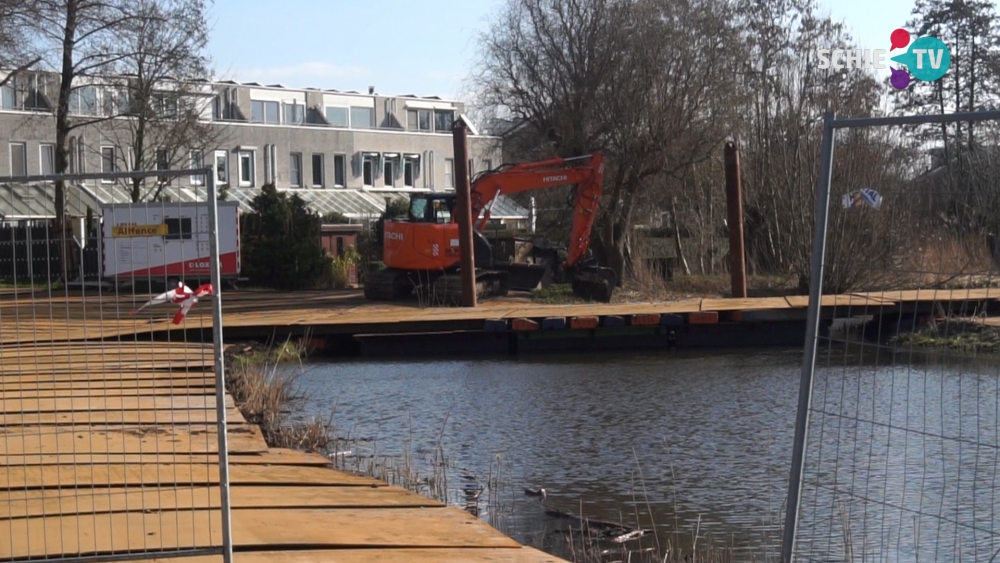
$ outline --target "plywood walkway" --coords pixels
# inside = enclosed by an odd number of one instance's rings
[[[214,381],[210,350],[201,344],[130,342],[56,342],[0,345],[0,560],[204,548],[222,544]],[[274,562],[305,563],[337,561],[458,561],[555,562],[557,558],[522,546],[463,511],[376,480],[333,470],[323,456],[267,447],[257,426],[248,425],[227,395],[233,535],[238,563]],[[23,335],[8,336],[9,325],[0,325],[0,332],[6,340],[26,340]],[[221,556],[195,557],[197,563],[221,562]],[[94,334],[95,324],[81,324],[79,330]],[[9,303],[0,303],[0,313],[10,313]]]
[[[449,324],[480,326],[484,321],[558,317],[661,315],[686,315],[702,313],[735,314],[750,312],[803,312],[808,306],[808,296],[769,297],[744,299],[698,298],[672,302],[550,305],[534,303],[522,296],[482,301],[476,309],[445,307],[420,307],[415,303],[393,304],[368,302],[357,292],[312,291],[287,293],[260,291],[223,292],[225,327],[236,329],[267,329],[275,327],[337,327],[359,333],[375,326],[411,330],[447,330]],[[134,317],[129,313],[150,296],[61,290],[57,292],[38,292],[13,298],[0,295],[0,343],[33,343],[39,341],[95,340],[109,338],[138,340],[140,336],[153,332],[167,333],[181,339],[183,330],[200,329],[207,334],[211,327],[210,308],[207,303],[196,305],[181,326],[169,324],[176,308],[170,305],[152,306]],[[823,307],[858,313],[908,302],[940,302],[998,300],[1000,288],[953,290],[919,290],[823,296]],[[96,350],[90,353],[102,362],[113,362],[115,352]],[[149,357],[135,364],[136,369],[153,369],[157,358]],[[124,357],[119,362],[141,359]]]

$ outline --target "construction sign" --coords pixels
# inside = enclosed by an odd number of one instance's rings
[[[155,224],[153,225],[116,225],[112,227],[112,237],[116,238],[123,237],[140,237],[163,236],[169,233],[167,224]]]

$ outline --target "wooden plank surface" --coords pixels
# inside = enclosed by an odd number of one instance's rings
[[[35,413],[68,411],[72,412],[95,411],[163,410],[167,409],[182,410],[211,410],[215,408],[216,401],[214,395],[182,396],[169,397],[94,397],[74,398],[68,397],[29,399],[8,399],[0,398],[0,412],[6,413],[23,412]],[[226,408],[234,407],[231,397],[227,395]]]
[[[233,548],[240,549],[306,545],[314,547],[439,547],[520,547],[512,539],[485,525],[464,511],[448,508],[292,509],[234,509],[232,513]],[[88,554],[135,549],[173,549],[217,545],[221,542],[220,513],[213,510],[152,512],[143,514],[119,513],[88,515],[68,515],[57,518],[32,518],[7,520],[4,527],[9,527],[11,542],[0,543],[0,558],[23,558],[50,555]]]
[[[0,492],[28,488],[63,488],[70,487],[166,485],[200,485],[218,483],[218,467],[216,463],[196,464],[147,464],[131,465],[14,466],[0,467]],[[230,480],[233,485],[339,486],[378,487],[385,486],[384,482],[368,477],[359,476],[322,467],[280,465],[234,464],[230,468]]]
[[[62,515],[79,515],[118,512],[220,508],[221,500],[218,487],[202,487],[181,486],[175,487],[111,488],[102,487],[89,489],[66,490],[52,489],[11,491],[0,505],[0,519]],[[374,489],[359,487],[287,486],[232,486],[231,491],[231,506],[235,508],[395,508],[443,507],[441,503],[398,487],[381,487]]]
[[[173,308],[161,307],[146,319],[117,319],[113,313],[127,310],[128,297],[108,295],[96,300],[74,296],[60,299],[0,300],[0,535],[13,541],[0,542],[0,559],[87,554],[115,551],[206,547],[220,543],[217,437],[211,346],[178,342],[97,342],[95,336],[131,335],[166,328]],[[324,547],[340,552],[353,547],[346,557],[369,561],[388,560],[558,561],[535,550],[528,550],[467,513],[371,478],[335,471],[324,456],[268,447],[258,427],[247,423],[226,394],[234,538],[241,557],[254,557],[253,551],[282,554],[281,548]],[[251,322],[284,323],[290,317],[303,324],[334,318],[343,323],[369,314],[360,307],[346,315],[322,305],[333,302],[325,291],[291,300],[299,310],[275,310],[272,305],[288,301],[288,295],[272,296],[257,304],[244,300],[238,306]],[[449,319],[455,309],[410,313],[410,319]],[[183,327],[210,326],[206,308],[196,309]],[[373,322],[389,322],[399,311],[389,306],[376,313]],[[509,304],[498,310],[514,315],[522,306]],[[473,320],[481,312],[456,311]]]
[[[203,425],[175,425],[167,427],[143,426],[101,428],[92,426],[76,427],[72,426],[18,427],[0,432],[0,456],[19,455],[73,453],[77,454],[96,453],[162,453],[173,452],[196,453],[218,452],[218,434],[215,426]],[[257,425],[230,425],[227,429],[229,452],[254,452],[267,451],[267,446]]]
[[[168,409],[81,411],[27,412],[5,413],[0,414],[0,426],[56,425],[79,424],[106,425],[122,425],[149,424],[154,425],[171,424],[212,423],[216,421],[215,408],[210,409]],[[226,409],[229,424],[245,424],[246,420],[240,411],[233,406]]]
[[[559,563],[564,561],[537,549],[526,547],[514,548],[397,548],[380,550],[362,549],[308,550],[253,552],[255,551],[234,553],[234,563],[434,563]],[[222,556],[204,556],[184,559],[185,563],[222,563]],[[174,559],[153,559],[150,563],[174,563]]]

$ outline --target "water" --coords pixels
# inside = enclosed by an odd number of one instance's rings
[[[463,489],[472,479],[484,484],[499,467],[506,480],[499,503],[477,503],[481,516],[520,542],[556,552],[550,540],[575,522],[547,517],[538,498],[524,495],[524,488],[547,490],[546,506],[657,533],[641,540],[646,547],[654,540],[687,549],[697,531],[699,546],[711,541],[733,548],[737,560],[777,560],[790,461],[800,374],[801,350],[746,350],[457,360],[351,361],[310,365],[299,381],[308,398],[307,413],[332,417],[337,435],[351,439],[340,447],[358,455],[400,455],[407,448],[421,473],[433,474],[432,458],[439,446],[448,461],[448,501],[464,506]],[[997,363],[950,356],[893,355],[871,349],[860,352],[823,348],[817,362],[800,516],[798,552],[804,561],[926,561],[942,559],[986,561],[1000,548],[1000,380]]]
[[[353,452],[401,453],[409,439],[412,456],[426,467],[439,441],[450,465],[449,484],[455,503],[460,502],[463,474],[485,481],[500,454],[504,471],[510,476],[504,531],[521,542],[543,547],[545,533],[559,525],[543,514],[538,498],[524,495],[524,488],[546,488],[548,505],[578,513],[582,510],[586,516],[647,529],[655,524],[665,541],[674,530],[683,533],[673,541],[685,542],[696,530],[719,541],[762,552],[778,542],[778,516],[786,491],[801,358],[800,350],[780,351],[541,357],[439,361],[346,361],[311,365],[298,382],[309,395],[308,413],[331,416],[338,435],[365,440],[346,447]]]

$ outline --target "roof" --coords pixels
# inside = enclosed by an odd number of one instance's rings
[[[379,216],[384,210],[386,193],[374,193],[350,189],[301,189],[279,191],[298,194],[306,202],[310,209],[321,215],[337,212],[352,220]],[[50,183],[30,184],[0,184],[0,221],[35,220],[55,219],[54,186]],[[97,213],[101,204],[126,203],[131,201],[128,188],[119,184],[101,184],[95,185],[71,185],[66,190],[66,214],[71,217],[85,216],[89,208]],[[527,210],[504,196],[498,196],[493,206],[491,216],[497,219],[523,219],[528,217]],[[205,201],[207,188],[167,186],[161,193],[172,201],[185,202]],[[241,188],[231,187],[226,190],[227,200],[238,202],[242,212],[251,212],[250,202],[260,193],[259,188]]]
[[[0,184],[0,220],[5,221],[32,220],[55,219],[54,187],[50,184],[31,184],[11,183],[9,184]],[[86,216],[88,207],[95,211],[99,209],[100,202],[91,192],[72,185],[66,189],[66,211],[69,216]]]

